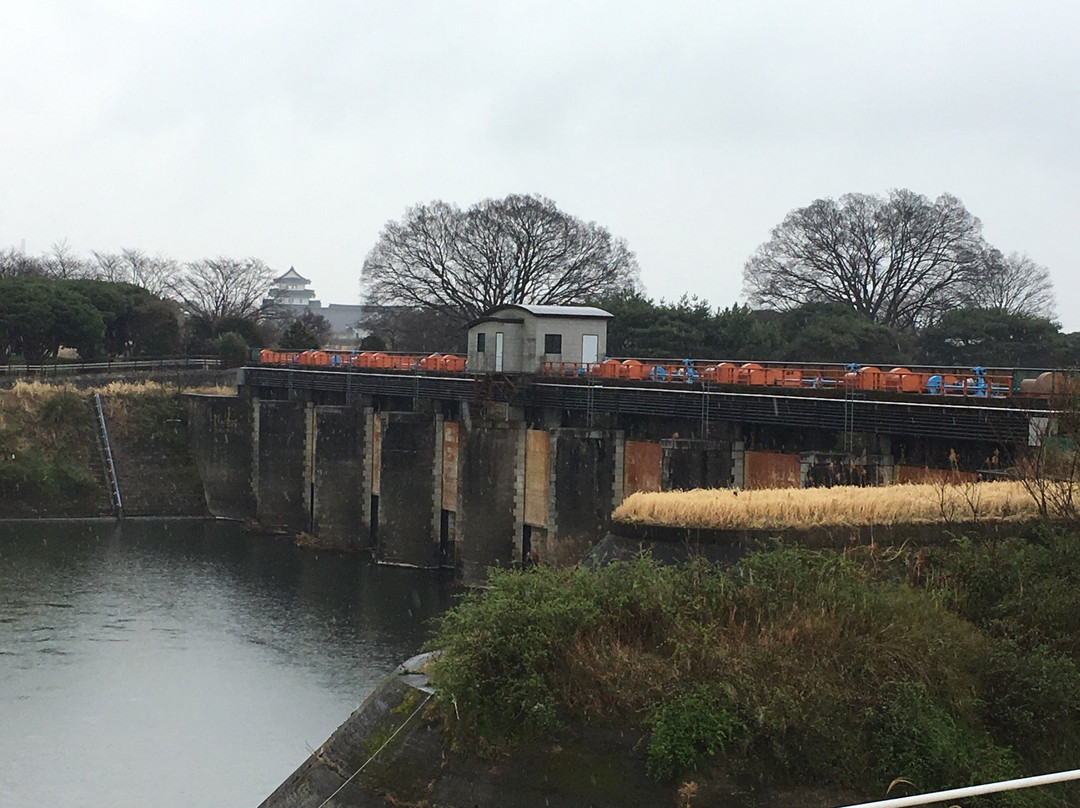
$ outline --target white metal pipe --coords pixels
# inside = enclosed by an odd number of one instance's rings
[[[987,794],[1071,781],[1080,780],[1080,769],[1068,771],[1028,777],[931,793],[844,806],[838,808],[904,808]]]

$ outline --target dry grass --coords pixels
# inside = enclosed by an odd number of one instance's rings
[[[153,395],[166,395],[176,391],[159,383],[150,381],[136,383],[115,381],[87,390],[88,394],[97,391],[101,396],[117,396],[117,397],[148,394]]]
[[[39,402],[44,399],[52,397],[60,393],[77,393],[81,392],[74,385],[68,382],[54,384],[41,382],[20,380],[14,383],[7,394],[21,407],[25,408],[33,402]]]
[[[0,440],[6,452],[20,454],[36,447],[48,454],[62,454],[67,451],[77,455],[82,442],[82,418],[72,416],[73,411],[82,411],[84,394],[69,383],[58,384],[18,381],[8,390],[0,394]]]
[[[935,484],[799,489],[774,489],[747,491],[723,489],[703,489],[681,492],[641,492],[630,495],[612,516],[619,521],[667,526],[721,529],[768,529],[907,524],[940,524],[955,521],[999,522],[1032,520],[1038,517],[1037,506],[1021,482],[1006,481],[955,485]]]
[[[19,380],[7,391],[0,394],[0,430],[8,429],[14,432],[14,448],[22,452],[36,443],[49,450],[62,449],[64,437],[72,424],[42,416],[49,408],[65,398],[81,399],[89,405],[90,398],[95,391],[101,394],[109,429],[122,432],[126,429],[131,400],[144,396],[163,397],[175,394],[174,389],[153,381],[139,382],[112,381],[95,387],[79,387],[69,382],[54,383]]]
[[[79,387],[69,382],[52,383],[20,380],[11,387],[7,395],[24,407],[64,393],[73,393],[86,398],[96,391],[103,396],[125,396],[147,394],[167,394],[175,391],[159,383],[151,381],[141,382],[129,382],[113,381],[99,386]]]
[[[185,388],[182,392],[192,394],[222,396],[237,396],[237,387],[234,385],[222,385],[206,385],[197,387]]]

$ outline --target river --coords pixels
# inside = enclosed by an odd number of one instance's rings
[[[246,535],[232,523],[130,521],[122,523],[0,523],[0,807],[111,808],[118,806],[256,806],[354,710],[379,681],[419,648],[429,631],[429,621],[449,606],[451,588],[427,572],[370,566],[359,556],[300,551],[284,538]]]

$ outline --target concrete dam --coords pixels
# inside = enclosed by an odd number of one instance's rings
[[[191,443],[212,515],[257,521],[263,527],[299,534],[315,546],[370,552],[379,562],[427,568],[452,567],[466,581],[481,581],[487,566],[579,561],[606,533],[613,508],[635,491],[722,487],[753,488],[914,480],[959,458],[964,467],[981,468],[1027,440],[1033,420],[1046,418],[1047,410],[963,402],[935,404],[763,391],[755,394],[715,390],[546,382],[526,377],[475,377],[251,367],[243,370],[238,396],[187,396]]]

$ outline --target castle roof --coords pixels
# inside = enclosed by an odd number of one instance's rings
[[[273,283],[280,283],[284,281],[298,281],[305,284],[310,283],[310,280],[303,277],[291,266],[288,271],[275,279]]]

